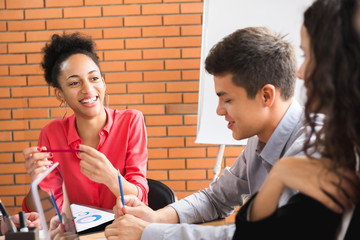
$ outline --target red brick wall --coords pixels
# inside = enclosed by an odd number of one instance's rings
[[[39,0],[0,0],[0,197],[12,213],[19,211],[24,195],[28,192],[30,179],[25,170],[22,149],[36,144],[40,129],[48,122],[61,116],[58,106],[59,102],[54,98],[53,90],[46,85],[39,64],[41,60],[41,49],[53,33],[58,33],[79,31],[89,35],[96,41],[107,86],[110,107],[119,109],[132,108],[142,111],[147,125],[149,157],[148,166],[148,177],[160,180],[172,188],[179,199],[207,186],[211,182],[213,165],[217,154],[218,146],[195,144],[196,132],[202,21],[203,2],[198,0]],[[223,166],[230,166],[241,151],[241,147],[230,146],[226,148]]]

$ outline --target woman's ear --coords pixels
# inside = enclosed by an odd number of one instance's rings
[[[58,88],[55,88],[54,90],[55,92],[55,96],[60,102],[64,102],[65,101],[64,98],[62,91]]]
[[[276,94],[277,94],[275,86],[271,84],[267,84],[263,86],[261,90],[261,95],[264,105],[271,107],[274,103],[276,98]]]
[[[102,79],[104,86],[104,90],[106,90],[106,84],[103,76]]]

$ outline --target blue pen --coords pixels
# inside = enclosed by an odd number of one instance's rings
[[[120,192],[121,196],[122,205],[125,206],[124,199],[123,189],[121,180],[121,176],[119,170],[118,171],[118,179],[120,188]]]
[[[60,212],[58,208],[53,194],[50,188],[49,189],[49,190],[52,202],[55,208],[60,221],[61,224],[62,222],[62,218]]]

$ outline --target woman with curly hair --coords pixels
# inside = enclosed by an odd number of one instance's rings
[[[318,159],[311,158],[309,151],[306,158],[293,157],[280,160],[271,170],[268,177],[260,191],[240,210],[236,218],[236,231],[233,239],[263,239],[264,234],[270,239],[360,239],[360,208],[358,202],[360,194],[359,168],[360,138],[360,41],[360,25],[359,18],[360,6],[358,0],[316,0],[307,10],[304,14],[304,22],[301,32],[301,47],[304,53],[305,60],[298,73],[299,78],[304,79],[308,97],[305,107],[306,122],[309,126],[308,140],[303,148],[320,152],[322,158]],[[278,208],[278,202],[281,194],[285,188],[291,188],[300,191],[285,206]],[[315,121],[318,113],[326,114],[326,119],[321,131],[316,131]],[[316,136],[315,144],[310,144],[310,136]]]
[[[59,168],[55,169],[44,181],[40,188],[46,190],[51,189],[55,197],[57,205],[61,209],[64,198],[62,186],[64,182],[70,202],[111,209],[116,202],[116,198],[120,195],[118,181],[118,170],[120,171],[124,194],[132,194],[137,196],[142,202],[147,203],[148,184],[146,179],[147,151],[147,136],[143,116],[141,112],[129,109],[120,111],[104,107],[106,85],[100,69],[99,59],[95,51],[95,43],[89,38],[78,33],[69,35],[65,34],[61,36],[54,34],[50,42],[43,48],[44,56],[42,64],[46,82],[55,89],[55,95],[62,105],[68,105],[72,110],[74,114],[65,118],[53,120],[41,130],[38,146],[28,148],[23,151],[27,171],[33,180],[54,162],[60,162]],[[23,201],[23,209],[29,211],[35,210],[30,192]],[[69,150],[66,152],[52,152],[52,149]]]

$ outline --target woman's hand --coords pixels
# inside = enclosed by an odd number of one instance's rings
[[[106,184],[111,190],[115,182],[118,187],[117,180],[118,172],[104,154],[91,147],[84,145],[80,145],[79,148],[82,152],[78,153],[82,160],[80,161],[81,171],[84,174],[90,179],[98,183]]]
[[[32,180],[34,180],[53,163],[51,159],[52,159],[53,155],[52,153],[45,152],[41,152],[41,150],[46,150],[46,147],[29,147],[31,148],[26,148],[23,152],[23,153],[25,160],[25,167]]]

